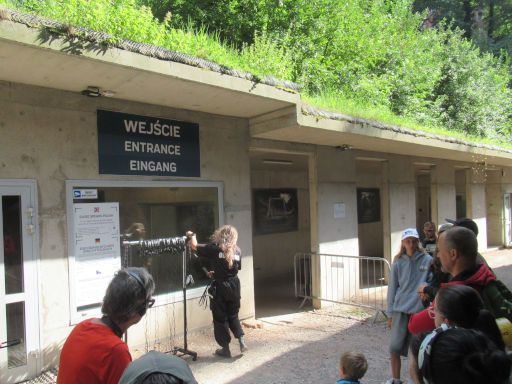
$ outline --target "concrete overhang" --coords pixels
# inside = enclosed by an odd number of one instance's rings
[[[484,145],[460,142],[455,139],[407,129],[398,127],[388,126],[375,122],[355,119],[348,116],[338,115],[337,119],[331,119],[318,115],[303,113],[302,107],[285,109],[251,119],[250,124],[251,137],[256,138],[289,142],[304,143],[362,150],[376,152],[399,154],[409,156],[433,158],[458,161],[488,166],[512,166],[512,151]]]
[[[0,19],[0,80],[76,92],[80,92],[91,85],[115,92],[114,98],[233,117],[249,118],[251,134],[254,138],[340,147],[349,146],[360,150],[453,160],[464,162],[502,166],[512,166],[512,151],[461,142],[450,138],[394,127],[341,115],[335,118],[303,112],[300,95],[272,86],[172,61],[160,59],[118,48],[108,48],[64,36],[49,35],[40,29],[28,27],[22,23]]]
[[[300,95],[271,86],[175,62],[157,59],[138,53],[116,48],[105,48],[75,39],[68,39],[63,36],[49,36],[40,29],[30,28],[23,24],[7,20],[0,20],[0,80],[75,92],[79,92],[91,85],[115,92],[114,98],[228,116],[247,118],[263,114],[296,104]]]

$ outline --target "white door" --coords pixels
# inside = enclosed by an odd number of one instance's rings
[[[511,194],[504,194],[504,233],[505,245],[511,245],[512,241],[512,223],[511,200]]]
[[[4,181],[0,180],[0,335],[0,383],[9,384],[32,378],[37,374],[39,350],[39,326],[36,256],[36,246],[35,225],[37,218],[34,208],[35,204],[35,185]]]

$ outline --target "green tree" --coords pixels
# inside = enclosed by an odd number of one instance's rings
[[[434,91],[435,95],[441,106],[441,122],[449,128],[475,135],[494,138],[499,137],[507,137],[510,133],[511,101],[511,90],[507,87],[510,80],[507,64],[493,57],[491,53],[481,54],[479,49],[469,41],[459,37],[461,32],[445,30],[446,40],[443,63],[442,76]]]
[[[440,20],[445,20],[463,31],[466,38],[471,38],[481,49],[490,51],[498,55],[501,50],[506,50],[509,54],[512,53],[512,0],[416,0],[414,3],[414,9],[418,11],[429,9],[429,17],[424,21],[430,25],[436,25]]]

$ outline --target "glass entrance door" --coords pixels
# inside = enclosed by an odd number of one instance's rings
[[[35,262],[35,228],[34,224],[35,220],[33,207],[35,188],[29,186],[3,185],[0,179],[0,354],[0,383],[10,384],[31,378],[37,373],[37,362],[39,347],[39,322],[37,308],[37,276]]]

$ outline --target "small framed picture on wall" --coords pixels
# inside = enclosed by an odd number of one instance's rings
[[[380,202],[380,192],[378,188],[357,188],[357,206],[358,222],[359,224],[377,222],[381,221]]]
[[[297,189],[283,188],[285,189],[253,189],[253,215],[254,231],[256,235],[261,235],[275,233],[295,231],[298,230],[298,210]]]

